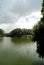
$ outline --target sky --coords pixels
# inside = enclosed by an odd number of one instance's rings
[[[41,11],[40,13],[41,9],[41,6],[42,0],[32,0],[34,1],[30,0],[0,0],[0,28],[4,30],[6,31],[4,32],[9,32],[14,29],[17,28],[22,28],[20,29],[24,28],[31,29],[33,28],[33,26],[37,24],[41,17]]]

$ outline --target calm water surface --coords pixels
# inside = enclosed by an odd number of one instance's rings
[[[6,38],[5,36],[2,40],[0,37],[0,65],[44,65],[44,60],[43,60],[40,58],[39,57],[37,53],[36,52],[37,47],[36,49],[36,43],[32,42],[28,41],[30,40],[22,39],[17,38],[19,39],[14,38],[16,39],[12,39],[8,37]]]

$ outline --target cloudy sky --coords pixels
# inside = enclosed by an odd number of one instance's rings
[[[0,0],[0,28],[6,30],[4,31],[8,32],[15,28],[25,28],[30,29],[36,24],[37,24],[41,17],[41,11],[40,13],[41,7],[41,0],[32,0],[34,1],[30,0]]]

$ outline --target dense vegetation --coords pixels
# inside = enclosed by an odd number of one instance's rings
[[[18,28],[13,30],[9,33],[6,33],[5,36],[10,37],[20,37],[25,36],[32,35],[32,31],[29,29],[22,29]]]
[[[43,0],[41,13],[42,15],[42,17],[39,22],[34,28],[34,33],[33,40],[37,42],[37,52],[38,52],[40,57],[44,58],[44,0]]]
[[[0,29],[0,37],[3,37],[4,35],[4,30]]]
[[[33,34],[31,29],[23,29],[17,28],[13,30],[9,33],[4,33],[4,32],[1,28],[0,31],[0,37],[8,37],[15,38],[28,39],[30,41],[32,41],[32,38]]]
[[[39,22],[35,27],[34,25],[34,38],[33,36],[34,41],[38,41],[36,42],[43,41],[44,39],[44,0],[43,0],[41,13],[42,15],[42,17]]]

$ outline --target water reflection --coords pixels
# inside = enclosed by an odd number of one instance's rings
[[[0,39],[0,44],[2,42],[4,38],[2,36]]]
[[[11,42],[14,43],[20,44],[18,43],[22,44],[20,43],[25,43],[25,44],[30,42],[29,38],[11,38]]]
[[[44,58],[44,46],[43,42],[37,42],[37,53],[38,53],[40,58]]]
[[[18,38],[12,39],[8,37],[4,37],[4,39],[1,39],[4,41],[0,43],[3,43],[1,44],[0,45],[0,65],[44,65],[44,61],[43,63],[40,58],[39,58],[37,53],[36,52],[36,43],[32,42],[30,43],[28,38],[27,40],[25,39]],[[21,44],[22,43],[26,43],[25,44]],[[16,44],[19,43],[20,43],[20,44]],[[13,45],[13,43],[14,43],[14,44]]]

